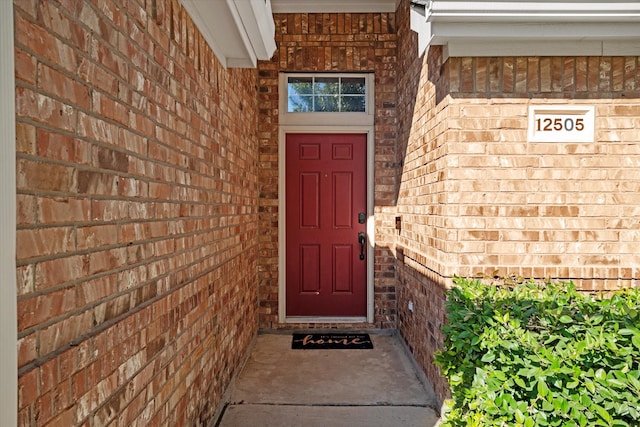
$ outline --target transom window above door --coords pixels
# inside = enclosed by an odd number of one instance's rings
[[[280,124],[320,124],[324,125],[339,124],[365,125],[373,123],[373,74],[300,73],[283,73],[280,77]]]
[[[287,112],[366,112],[366,77],[337,77],[315,76],[289,76],[287,81],[288,103]]]

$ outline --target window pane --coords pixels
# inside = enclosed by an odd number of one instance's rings
[[[341,89],[340,94],[352,94],[365,95],[365,78],[341,78]]]
[[[321,77],[323,78],[315,78],[314,93],[316,95],[322,95],[339,94],[339,78]]]
[[[317,96],[315,99],[315,107],[314,111],[319,112],[335,112],[339,111],[338,106],[338,102],[339,98],[336,96]]]
[[[288,99],[287,112],[293,113],[316,112],[366,112],[366,78],[349,76],[342,77],[327,75],[325,76],[287,76],[287,83]]]
[[[346,112],[365,112],[366,100],[365,96],[341,96],[341,111]]]
[[[288,95],[297,95],[312,94],[312,89],[313,89],[311,77],[288,77]]]
[[[290,95],[288,98],[288,107],[287,112],[313,112],[313,97],[305,95]]]

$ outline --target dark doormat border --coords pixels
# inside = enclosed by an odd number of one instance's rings
[[[292,349],[373,349],[373,344],[369,334],[363,333],[294,333],[292,337]]]

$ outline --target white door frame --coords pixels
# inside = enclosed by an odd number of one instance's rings
[[[374,323],[374,251],[375,245],[374,194],[375,181],[374,167],[375,149],[374,126],[375,106],[374,73],[353,74],[337,73],[321,73],[303,74],[307,76],[321,76],[360,77],[365,79],[365,111],[344,113],[336,112],[298,113],[288,111],[288,77],[296,73],[281,73],[279,79],[279,181],[278,185],[279,197],[279,212],[278,216],[279,242],[278,248],[279,266],[279,275],[278,310],[280,323],[350,323],[363,322]],[[286,137],[287,133],[348,133],[367,134],[367,152],[366,156],[367,172],[366,182],[367,214],[366,230],[368,243],[367,247],[366,286],[366,317],[295,317],[286,315],[286,165]]]
[[[18,364],[17,355],[17,309],[16,276],[16,172],[15,89],[13,1],[0,1],[0,425],[7,426],[17,425],[17,408],[18,404],[17,381]]]
[[[374,140],[374,129],[373,125],[364,126],[360,125],[356,126],[341,125],[337,126],[311,125],[291,125],[279,127],[279,180],[278,184],[279,204],[278,224],[279,234],[278,256],[279,260],[279,323],[349,323],[364,322],[373,323],[374,319],[374,259],[375,237],[374,204],[374,187],[375,183],[374,164],[375,151]],[[366,317],[314,317],[286,316],[286,137],[290,133],[317,133],[321,134],[344,133],[367,134],[367,175],[366,179],[367,185],[367,218],[366,229],[368,237],[366,275],[367,312]]]

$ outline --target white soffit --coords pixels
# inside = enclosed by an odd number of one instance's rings
[[[276,13],[362,13],[395,12],[396,8],[396,0],[271,0],[273,12]]]
[[[224,67],[249,68],[257,67],[257,60],[269,60],[276,48],[275,39],[275,27],[272,14],[270,0],[180,0],[182,4],[217,57]]]
[[[529,56],[640,55],[640,1],[571,1],[557,2],[552,0],[524,1],[498,1],[422,0],[412,2],[411,26],[419,35],[420,54],[429,45],[444,45],[446,56]]]

